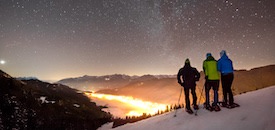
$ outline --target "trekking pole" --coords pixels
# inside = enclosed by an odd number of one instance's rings
[[[179,104],[182,92],[182,88],[181,87],[180,95],[178,101],[178,106]],[[177,109],[179,108],[176,108],[175,112],[174,117],[176,117]]]
[[[204,88],[206,86],[203,86],[200,97],[199,98],[198,105],[200,105],[200,102]],[[197,114],[198,108],[195,112],[195,116],[197,116]]]

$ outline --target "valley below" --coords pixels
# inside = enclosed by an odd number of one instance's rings
[[[78,78],[77,80],[73,79],[62,80],[63,84],[67,85],[73,88],[76,88],[84,84],[87,86],[91,86],[95,87],[97,84],[102,89],[98,89],[95,91],[84,91],[92,101],[97,103],[98,105],[107,106],[104,110],[109,112],[115,116],[113,117],[138,116],[144,113],[149,114],[153,114],[154,112],[158,112],[158,110],[164,110],[171,106],[178,105],[178,99],[180,105],[185,104],[184,97],[184,93],[180,94],[181,90],[183,92],[182,86],[177,83],[176,75],[164,75],[160,76],[150,75],[146,75],[138,77],[137,76],[133,77],[124,75],[109,75],[109,76],[96,77],[96,85],[93,85],[94,80],[94,76],[90,76],[93,78],[88,78],[88,76]],[[234,73],[234,79],[232,87],[233,93],[235,95],[237,95],[267,87],[275,84],[275,65],[271,65],[247,70],[236,70]],[[197,84],[196,88],[196,92],[198,99],[198,104],[203,104],[205,100],[205,94],[203,88],[205,80],[203,72],[201,72],[201,77]],[[219,100],[222,101],[222,87],[220,83],[219,92]],[[213,97],[213,93],[211,89],[210,93],[210,97]],[[130,99],[132,100],[124,101],[126,99]],[[191,102],[192,104],[192,97],[190,97]],[[147,105],[149,104],[156,104],[154,105]],[[102,95],[100,96],[94,96],[96,95]],[[138,100],[140,102],[135,102]]]

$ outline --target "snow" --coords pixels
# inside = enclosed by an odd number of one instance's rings
[[[73,106],[79,108],[81,106],[77,104],[73,104]]]
[[[44,103],[49,103],[54,104],[56,102],[54,101],[50,101],[46,100],[47,97],[42,96],[38,99],[41,100],[42,105]]]
[[[45,101],[46,99],[46,97],[41,96],[40,99],[42,101],[42,105]]]
[[[232,109],[222,108],[221,112],[210,112],[202,108],[201,104],[198,112],[198,116],[191,115],[186,113],[183,109],[179,109],[176,117],[173,117],[175,111],[143,120],[138,122],[126,124],[126,125],[115,128],[112,130],[181,130],[229,130],[275,130],[275,106],[274,102],[275,96],[275,86],[270,87],[266,88],[236,96],[235,97],[235,102],[241,105],[240,107]],[[111,129],[112,123],[109,123],[98,129],[103,130]]]

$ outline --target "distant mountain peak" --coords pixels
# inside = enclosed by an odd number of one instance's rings
[[[15,79],[22,80],[38,80],[38,78],[34,77],[18,77]]]

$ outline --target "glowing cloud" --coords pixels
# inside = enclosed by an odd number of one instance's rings
[[[101,98],[99,99],[114,100],[119,101],[123,103],[127,104],[134,107],[136,109],[130,111],[125,115],[130,116],[140,116],[144,114],[142,113],[150,114],[152,115],[157,113],[159,111],[164,111],[166,110],[168,105],[164,104],[160,104],[147,101],[144,101],[140,99],[132,98],[134,97],[124,96],[118,96],[106,94],[87,93],[86,93],[85,94],[92,97]]]

